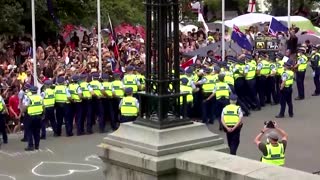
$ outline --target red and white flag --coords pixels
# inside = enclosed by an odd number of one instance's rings
[[[198,22],[202,22],[206,35],[207,34],[209,30],[209,28],[206,22],[205,21],[203,16],[200,10],[198,12]]]
[[[193,63],[194,65],[197,59],[197,55],[193,57],[192,58],[185,62],[180,65],[181,68],[185,69],[192,65]]]
[[[256,0],[249,0],[249,3],[247,12],[251,12],[250,13],[256,12]]]
[[[201,11],[201,3],[198,1],[194,1],[190,3],[190,4],[192,11],[196,14],[200,9]]]

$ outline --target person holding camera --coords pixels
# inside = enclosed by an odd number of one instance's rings
[[[265,122],[265,126],[261,131],[256,137],[254,141],[255,143],[263,154],[262,159],[261,157],[261,162],[265,163],[279,166],[283,166],[285,163],[285,152],[287,145],[288,134],[282,129],[274,122],[272,121],[268,121],[270,122]],[[267,131],[271,131],[267,134],[267,142],[266,144],[262,142],[261,141],[262,138]],[[278,133],[282,137],[280,141],[279,142],[279,138]]]
[[[228,144],[230,150],[230,154],[235,155],[236,155],[237,150],[240,142],[240,132],[243,125],[242,120],[243,115],[242,111],[240,107],[236,105],[237,101],[237,95],[233,94],[230,97],[230,104],[223,108],[221,115],[221,122],[223,126],[223,128],[226,133]]]

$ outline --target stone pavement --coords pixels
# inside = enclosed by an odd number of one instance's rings
[[[275,120],[279,125],[282,128],[288,133],[288,144],[286,156],[286,167],[297,169],[309,172],[313,172],[320,171],[320,158],[319,154],[320,150],[320,142],[319,144],[320,134],[319,130],[320,124],[320,97],[312,97],[311,95],[314,90],[313,80],[310,72],[308,72],[305,82],[305,93],[306,99],[302,101],[293,101],[294,111],[294,118],[289,118],[286,113],[287,118],[283,119],[276,119],[275,117],[280,109],[280,105],[270,106],[264,107],[262,111],[252,113],[250,117],[244,117],[244,125],[241,134],[240,145],[238,151],[238,155],[252,159],[259,160],[261,156],[261,154],[254,143],[254,139],[264,126],[264,121]],[[218,131],[217,123],[216,123],[208,128],[214,132],[220,134],[225,138],[224,133]],[[297,93],[296,87],[294,87],[294,93],[293,98],[295,98]]]

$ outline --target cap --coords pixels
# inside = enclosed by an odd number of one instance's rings
[[[71,77],[72,81],[76,82],[79,81],[80,77],[78,75],[74,75]]]
[[[278,140],[279,138],[277,133],[273,131],[272,131],[268,134],[268,138],[275,140]]]
[[[251,54],[247,54],[245,55],[246,59],[250,60],[254,58],[253,57]]]
[[[82,74],[81,73],[80,78],[83,79],[87,78],[87,74]]]
[[[93,73],[92,74],[92,78],[99,78],[100,77],[99,73],[95,72]]]
[[[114,72],[113,75],[115,77],[120,77],[121,73],[119,72]]]
[[[298,48],[297,51],[300,52],[306,52],[306,51],[305,47],[302,47],[302,46]]]
[[[31,92],[37,92],[38,88],[35,86],[31,86],[30,89]]]
[[[208,36],[208,38],[206,39],[210,40],[214,40],[213,36]]]
[[[129,87],[125,89],[125,93],[128,94],[132,93],[133,92],[133,88],[131,87]]]
[[[181,81],[181,83],[185,85],[186,84],[187,84],[189,80],[186,78],[182,78]]]
[[[64,83],[65,79],[65,78],[61,76],[57,78],[57,83],[61,84]]]
[[[285,56],[281,53],[277,53],[276,56],[278,58],[283,58]]]
[[[193,68],[190,68],[190,66],[186,71],[185,70],[186,74],[193,74]]]
[[[221,71],[221,68],[219,66],[215,66],[214,69],[214,71],[219,72]]]
[[[228,56],[227,55],[226,60],[234,62],[237,62],[237,58],[233,56]]]
[[[231,94],[230,96],[230,100],[235,101],[236,101],[238,97],[237,96],[236,94]]]
[[[218,77],[219,81],[224,81],[225,75],[223,74],[219,74]]]
[[[50,86],[54,83],[50,80],[45,80],[44,83],[46,85]]]
[[[211,73],[213,71],[209,68],[205,68],[204,71],[206,73]]]
[[[179,71],[181,72],[179,73],[184,73],[185,72],[184,68],[180,67]]]
[[[134,67],[132,66],[127,66],[126,69],[126,71],[133,71],[134,69]]]
[[[109,78],[109,75],[105,73],[104,72],[101,76],[102,79],[105,80]]]

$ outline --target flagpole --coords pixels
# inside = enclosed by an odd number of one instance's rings
[[[222,0],[222,37],[221,39],[222,43],[222,47],[221,60],[224,61],[225,59],[225,0]]]
[[[35,0],[31,0],[32,22],[32,52],[33,58],[32,56],[33,60],[33,74],[34,82],[34,86],[37,86],[37,69],[36,52],[36,34],[35,27],[36,29],[35,24]]]
[[[291,16],[290,18],[291,12],[291,0],[288,0],[288,27],[290,30],[291,24]]]
[[[101,46],[101,20],[100,5],[100,0],[97,0],[97,13],[98,31],[97,30],[98,34],[98,48],[99,64],[99,70],[101,74],[102,72],[102,61]]]

